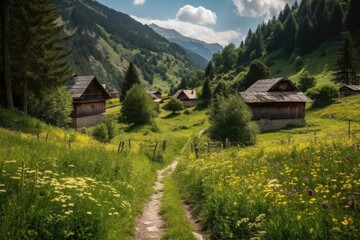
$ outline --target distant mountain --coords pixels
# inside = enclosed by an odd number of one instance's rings
[[[197,68],[185,50],[176,44],[170,42],[158,34],[149,27],[136,21],[124,13],[118,12],[92,0],[55,0],[65,26],[65,33],[72,36],[69,41],[69,47],[73,50],[69,58],[77,74],[82,75],[96,75],[99,80],[112,86],[118,88],[121,86],[124,74],[127,68],[129,61],[132,61],[137,67],[144,80],[144,84],[149,85],[153,85],[153,88],[162,88],[162,90],[168,90],[171,86],[180,82],[181,78]]]
[[[175,43],[187,50],[194,52],[203,57],[208,61],[210,61],[211,60],[214,53],[219,52],[223,50],[223,47],[219,44],[215,43],[211,44],[195,39],[187,37],[184,36],[175,30],[163,28],[155,24],[150,24],[152,25],[149,25],[153,30],[171,42]]]

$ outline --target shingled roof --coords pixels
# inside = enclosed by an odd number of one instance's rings
[[[286,82],[292,89],[294,91],[301,91],[288,79],[283,77],[281,78],[263,79],[259,80],[249,87],[245,92],[269,92],[275,90],[276,86],[282,82]]]
[[[73,99],[77,99],[81,97],[92,81],[96,81],[103,91],[107,96],[107,97],[111,98],[110,94],[108,92],[103,86],[96,78],[95,76],[78,76],[74,75],[68,82],[67,89]]]
[[[344,88],[349,88],[350,90],[358,92],[359,91],[360,93],[360,85],[343,85],[345,86],[341,87],[341,89]]]
[[[178,90],[174,96],[174,98],[178,98],[179,95],[183,92],[186,96],[188,99],[189,100],[193,100],[197,99],[196,91],[194,90]]]
[[[240,95],[244,98],[245,102],[250,103],[259,103],[280,102],[284,103],[289,102],[295,102],[300,103],[309,102],[313,101],[303,93],[289,80],[285,78],[274,78],[272,79],[265,79],[259,80],[251,86],[244,92],[241,92]],[[281,91],[281,87],[279,87],[281,83],[286,83],[285,89],[290,89],[292,90]]]

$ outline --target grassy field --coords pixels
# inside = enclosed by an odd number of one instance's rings
[[[179,187],[184,190],[186,199],[191,200],[198,216],[202,221],[206,232],[214,239],[358,239],[360,235],[359,205],[355,202],[360,196],[360,179],[358,174],[360,167],[360,135],[359,109],[356,107],[360,98],[356,97],[339,99],[340,103],[335,104],[323,109],[307,113],[307,127],[291,128],[259,134],[257,146],[243,148],[231,148],[227,150],[209,155],[203,155],[197,161],[192,153],[188,158],[181,162],[175,174],[176,181]],[[348,123],[345,119],[352,119],[350,139],[348,135]]]
[[[149,195],[153,192],[152,185],[156,176],[156,171],[169,163],[182,152],[185,144],[202,129],[207,126],[206,115],[202,112],[192,110],[175,114],[162,110],[153,125],[133,128],[123,124],[115,124],[116,136],[111,142],[104,144],[98,142],[89,135],[81,134],[73,130],[65,130],[49,126],[37,120],[25,116],[20,113],[0,110],[0,147],[0,239],[131,239],[134,232],[135,219]],[[167,149],[153,156],[150,152],[140,151],[142,145],[151,142],[161,141],[167,139]],[[120,106],[118,100],[111,100],[107,110],[116,115],[119,111]],[[126,141],[126,145],[121,155],[117,151],[119,141]],[[90,128],[83,132],[92,132]],[[131,148],[127,145],[130,139]]]

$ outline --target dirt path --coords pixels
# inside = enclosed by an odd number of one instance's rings
[[[175,169],[178,163],[176,159],[173,163],[164,169],[158,171],[157,181],[155,182],[153,187],[156,192],[150,197],[150,201],[145,205],[142,215],[137,219],[136,225],[136,229],[135,240],[160,239],[164,233],[164,229],[161,227],[165,224],[160,214],[160,207],[163,196],[163,192],[164,186],[161,182],[165,175],[171,174]]]

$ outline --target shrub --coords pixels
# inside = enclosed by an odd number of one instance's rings
[[[183,104],[179,99],[173,98],[164,106],[165,111],[166,110],[171,111],[174,113],[177,111],[180,111],[184,109],[184,105]]]
[[[305,71],[301,74],[298,86],[301,91],[305,92],[309,89],[314,87],[316,85],[316,81],[315,77],[314,77],[307,71]]]
[[[98,140],[102,142],[104,142],[108,141],[109,137],[108,132],[108,130],[105,124],[101,124],[101,125],[96,126],[93,131],[93,136]]]
[[[210,111],[210,116],[209,116],[211,125],[210,130],[210,134],[213,139],[218,140],[225,141],[225,139],[229,139],[231,141],[239,141],[239,143],[246,145],[250,145],[255,143],[256,137],[257,129],[255,125],[251,123],[251,118],[252,116],[246,104],[243,99],[238,96],[233,95],[228,98],[219,97],[211,104]]]
[[[302,69],[300,68],[304,65],[304,61],[302,57],[300,56],[298,56],[295,58],[294,65],[296,69]]]
[[[64,88],[60,87],[58,88],[52,89],[42,93],[40,96],[34,94],[30,94],[29,99],[29,115],[39,119],[47,123],[55,126],[64,127],[69,124],[71,120],[70,115],[72,111],[72,101],[71,97],[67,91]]]
[[[136,84],[127,92],[126,98],[123,103],[121,110],[122,115],[121,120],[126,123],[137,125],[141,125],[151,123],[156,114],[156,107],[155,103],[151,99],[150,95],[145,92],[140,85]]]
[[[323,86],[315,88],[313,88],[307,91],[307,95],[314,101],[312,107],[313,108],[319,108],[324,107],[333,103],[336,102],[337,98],[339,97],[339,93],[337,87],[333,85],[323,85]]]

